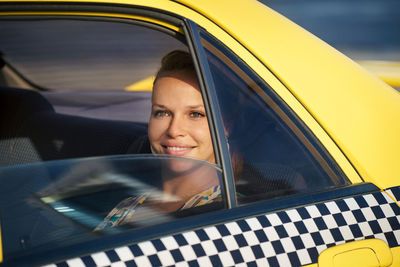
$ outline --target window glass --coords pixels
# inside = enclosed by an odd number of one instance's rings
[[[0,213],[4,259],[10,259],[34,252],[41,252],[98,239],[104,236],[119,234],[131,229],[136,229],[167,222],[221,208],[223,205],[221,201],[207,201],[202,197],[207,190],[219,185],[220,171],[215,165],[203,161],[171,156],[154,156],[127,155],[120,156],[64,160],[0,168]],[[163,181],[173,181],[179,178],[180,188],[186,188],[186,194],[189,190],[198,193],[190,199],[183,199],[184,195],[179,190],[167,194],[163,188]],[[185,175],[177,175],[169,170],[180,168]],[[204,176],[208,177],[209,184],[204,183]],[[207,194],[216,200],[213,194]]]
[[[243,62],[233,55],[219,43],[210,37],[206,33],[202,33],[202,42],[204,46],[218,97],[231,157],[232,166],[235,177],[237,195],[239,203],[245,203],[257,200],[310,191],[314,191],[349,184],[332,160],[296,117],[261,80],[256,77]]]

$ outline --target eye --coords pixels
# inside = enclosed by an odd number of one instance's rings
[[[170,116],[170,112],[169,112],[165,110],[156,110],[153,112],[153,116],[157,118],[167,117]]]
[[[193,111],[191,112],[190,113],[190,117],[196,119],[205,117],[205,114],[202,112]]]

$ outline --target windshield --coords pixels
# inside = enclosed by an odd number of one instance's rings
[[[223,207],[221,196],[212,204],[208,203],[187,206],[194,198],[184,196],[177,190],[166,194],[166,183],[179,178],[179,188],[189,187],[201,193],[206,189],[220,185],[221,170],[208,162],[179,157],[144,155],[125,155],[53,161],[0,168],[0,215],[4,257],[10,259],[29,253],[64,247],[126,231],[133,228],[140,228],[165,222]],[[108,227],[107,223],[113,221],[108,217],[115,209],[134,198],[143,202],[134,209],[134,216],[115,227]],[[204,183],[211,177],[215,178],[212,185]]]

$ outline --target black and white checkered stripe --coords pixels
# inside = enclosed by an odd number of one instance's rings
[[[400,203],[400,186],[396,187],[393,187],[385,190],[385,192],[387,192],[393,199],[399,203]]]
[[[400,209],[394,201],[384,192],[370,194],[297,208],[208,227],[198,230],[190,231],[115,249],[65,261],[51,266],[202,266],[242,266],[297,266],[316,263],[320,252],[329,247],[343,243],[361,239],[376,238],[383,240],[391,247],[400,246]]]

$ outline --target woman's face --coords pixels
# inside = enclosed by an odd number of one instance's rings
[[[165,75],[157,79],[153,87],[152,104],[152,111],[149,123],[149,140],[154,151],[158,154],[164,154],[189,157],[204,160],[215,163],[214,153],[208,123],[202,98],[198,85],[197,80],[195,76],[184,72],[174,72],[169,75]]]

